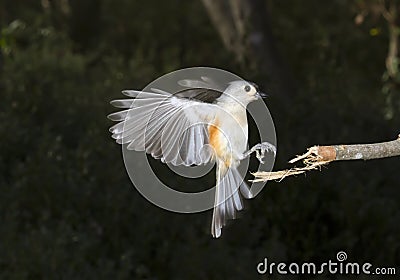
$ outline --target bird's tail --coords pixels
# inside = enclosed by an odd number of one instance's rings
[[[223,161],[217,161],[216,172],[216,190],[214,208],[211,229],[212,237],[218,238],[221,234],[221,228],[225,225],[227,220],[236,218],[236,211],[239,211],[243,209],[243,203],[239,191],[246,199],[252,198],[252,195],[247,184],[244,182],[242,177],[236,168],[236,166],[226,166]]]

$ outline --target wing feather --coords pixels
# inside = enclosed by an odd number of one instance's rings
[[[194,164],[198,165],[208,163],[212,158],[212,149],[207,148],[208,142],[208,130],[205,120],[210,119],[214,112],[214,105],[175,96],[165,91],[151,88],[152,92],[146,92],[131,90],[124,90],[123,94],[135,99],[118,99],[111,102],[114,107],[125,109],[121,111],[113,113],[108,116],[111,120],[120,122],[109,128],[113,138],[120,144],[127,144],[128,149],[139,151],[145,151],[150,154],[155,158],[158,158],[165,162],[169,162],[175,165],[184,165],[189,166]]]

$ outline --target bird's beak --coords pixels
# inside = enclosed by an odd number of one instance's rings
[[[258,99],[260,99],[268,97],[268,94],[261,92],[257,92],[256,95]]]

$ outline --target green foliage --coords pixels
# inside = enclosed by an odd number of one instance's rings
[[[372,162],[338,163],[325,170],[278,183],[271,182],[257,198],[249,202],[247,210],[224,230],[222,240],[212,240],[209,234],[210,213],[180,215],[163,211],[148,203],[132,186],[124,169],[120,149],[109,137],[106,115],[112,111],[109,101],[120,96],[120,90],[126,88],[140,88],[163,73],[186,66],[213,66],[231,70],[246,78],[259,75],[236,66],[232,57],[225,50],[199,1],[70,1],[69,15],[54,7],[46,10],[30,1],[7,1],[1,5],[0,78],[0,279],[33,279],[54,278],[77,279],[255,279],[257,263],[266,257],[274,261],[301,261],[334,259],[338,251],[345,250],[353,261],[369,261],[375,265],[396,266],[400,263],[399,220],[398,159],[389,159]],[[298,84],[299,94],[292,97],[291,107],[277,102],[276,93],[268,100],[277,129],[279,145],[278,168],[285,168],[288,158],[315,144],[327,144],[377,141],[394,138],[399,131],[398,113],[389,121],[381,114],[386,102],[381,90],[387,44],[385,25],[370,19],[362,26],[356,26],[353,21],[356,11],[351,2],[335,0],[324,6],[315,0],[306,2],[292,1],[271,1],[271,20],[281,53],[285,58]],[[382,33],[371,37],[370,28],[380,26]],[[172,177],[163,172],[162,177]]]

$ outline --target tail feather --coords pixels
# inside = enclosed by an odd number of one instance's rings
[[[247,199],[252,197],[249,187],[243,180],[235,166],[228,167],[222,162],[217,162],[216,191],[211,229],[212,236],[216,238],[220,237],[222,228],[226,223],[228,219],[236,219],[236,212],[243,209],[243,202],[240,193]]]

